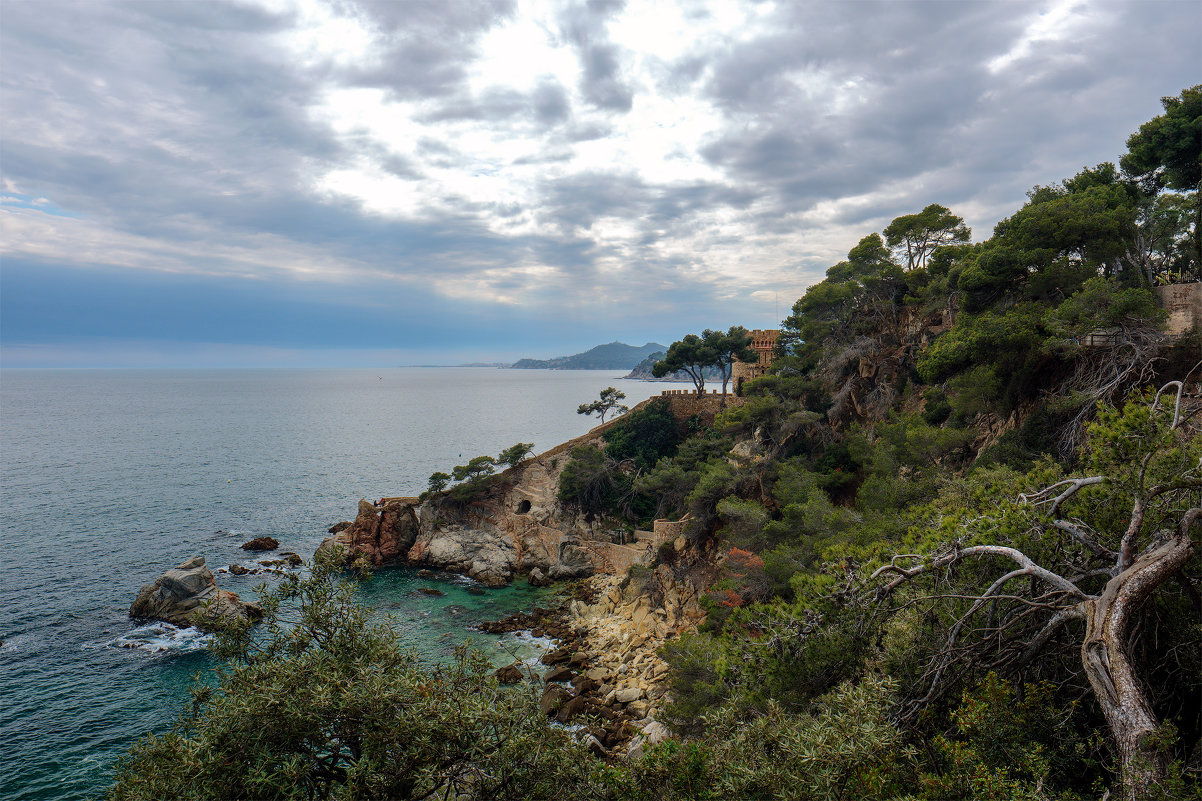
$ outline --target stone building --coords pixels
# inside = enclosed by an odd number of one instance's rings
[[[749,332],[752,337],[751,348],[757,352],[757,360],[753,362],[736,361],[732,367],[732,378],[735,394],[740,394],[744,383],[751,380],[765,375],[774,358],[774,349],[781,331],[774,329],[756,329]]]

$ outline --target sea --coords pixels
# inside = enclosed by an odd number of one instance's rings
[[[266,555],[241,550],[242,543],[265,534],[308,560],[333,523],[354,517],[359,498],[417,495],[430,474],[522,442],[533,442],[537,453],[583,433],[598,422],[575,411],[609,385],[621,389],[630,405],[679,384],[622,380],[620,371],[566,371],[481,368],[395,368],[387,369],[91,370],[0,370],[0,799],[90,799],[104,795],[115,760],[142,734],[169,730],[187,702],[193,682],[211,680],[215,662],[197,631],[130,619],[127,612],[140,587],[193,556],[205,556],[221,587],[254,601],[256,584],[274,577],[216,572],[234,563],[254,568]],[[473,625],[553,600],[554,588],[535,589],[522,582],[479,594],[469,579],[448,574],[422,579],[410,568],[381,569],[360,591],[362,599],[398,629],[423,659],[437,663],[466,641],[500,664],[533,659],[548,645],[525,634],[486,635]],[[421,587],[436,587],[443,595],[423,594]]]

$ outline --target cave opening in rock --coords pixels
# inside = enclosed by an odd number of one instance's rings
[[[529,512],[531,508],[531,501],[523,499],[519,502],[516,509],[516,514],[525,514]]]

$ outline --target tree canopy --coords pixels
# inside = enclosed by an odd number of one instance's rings
[[[705,382],[704,368],[714,365],[717,355],[703,339],[695,334],[688,334],[681,340],[672,343],[664,359],[655,364],[652,371],[653,375],[658,378],[682,370],[688,374],[698,393],[704,392]]]
[[[1185,90],[1177,97],[1169,96],[1161,99],[1165,112],[1142,125],[1127,141],[1128,153],[1121,158],[1122,168],[1134,177],[1150,180],[1158,187],[1163,186],[1180,190],[1197,190],[1202,179],[1202,160],[1198,157],[1202,150],[1202,85],[1196,85]]]
[[[905,256],[907,269],[925,267],[928,257],[936,248],[952,244],[969,242],[971,231],[964,223],[963,219],[953,214],[945,207],[938,204],[931,204],[918,213],[895,218],[884,230],[886,244]]]
[[[728,383],[730,379],[735,361],[754,362],[758,359],[758,354],[751,346],[752,339],[750,333],[743,326],[733,326],[725,332],[707,329],[703,333],[703,343],[712,355],[710,364],[721,372],[722,380],[722,396],[726,396]]]

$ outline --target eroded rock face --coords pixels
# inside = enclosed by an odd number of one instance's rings
[[[465,574],[487,586],[494,587],[504,586],[513,577],[517,563],[517,554],[513,543],[489,530],[456,526],[439,530],[420,551],[422,563]]]
[[[364,559],[373,566],[395,563],[436,568],[465,574],[490,587],[504,586],[519,574],[531,575],[535,584],[560,579],[581,577],[610,568],[603,551],[609,546],[610,532],[601,524],[560,506],[557,496],[558,480],[573,447],[600,442],[598,430],[549,451],[501,473],[482,496],[462,504],[440,495],[423,502],[416,499],[392,500],[380,506],[361,500],[355,521],[335,525],[319,550],[328,551],[339,545],[347,549],[349,559]]]
[[[374,566],[393,563],[442,569],[467,575],[490,587],[505,585],[518,575],[528,575],[532,583],[585,577],[591,575],[624,573],[631,564],[643,564],[654,555],[646,537],[633,542],[620,536],[615,523],[580,514],[575,508],[561,505],[558,498],[559,479],[575,448],[586,445],[604,446],[603,431],[625,418],[619,418],[497,474],[472,500],[457,502],[443,492],[423,501],[416,498],[382,500],[379,505],[361,500],[355,521],[336,524],[319,550],[329,551],[340,545],[351,560],[361,559]],[[674,415],[691,410],[673,408]]]
[[[193,613],[203,609],[205,619],[214,622],[221,620],[254,620],[262,615],[262,609],[255,604],[242,602],[236,593],[218,590],[214,575],[205,565],[205,557],[194,557],[176,568],[166,571],[155,583],[142,587],[129,612],[131,617],[161,620],[179,626],[191,626]]]
[[[333,536],[324,540],[318,551],[328,551],[339,545],[346,548],[352,558],[363,556],[372,565],[380,565],[402,561],[416,539],[419,529],[416,511],[412,505],[399,502],[392,502],[380,507],[361,499],[356,519],[348,525],[331,527],[331,531],[337,530]]]

